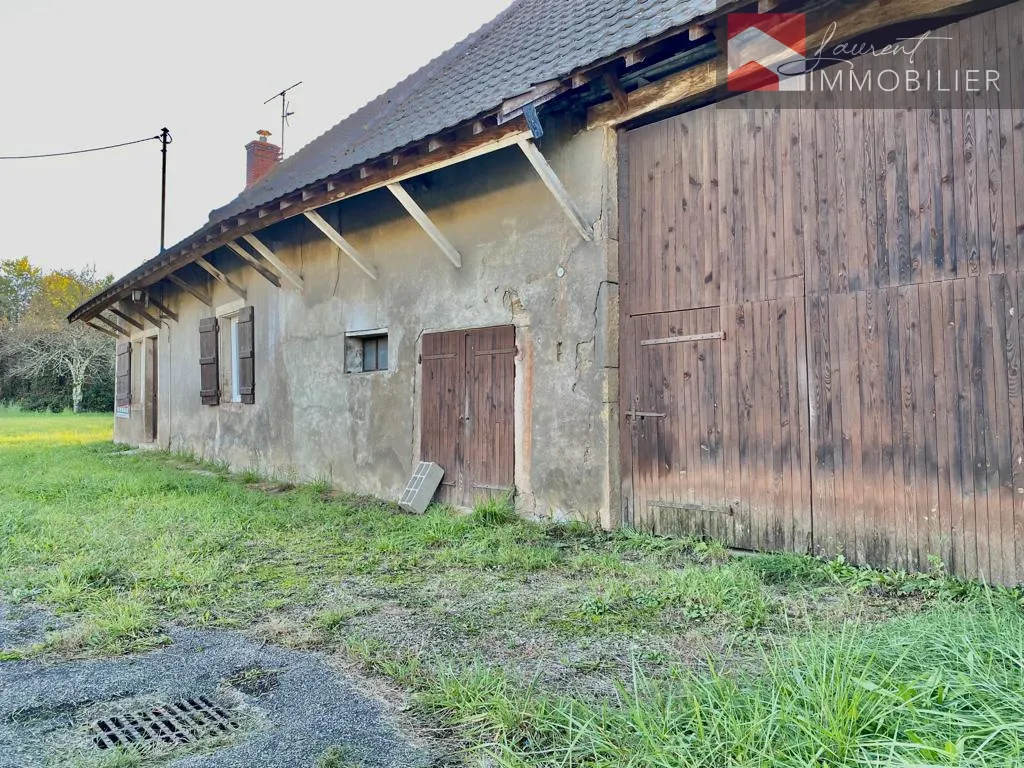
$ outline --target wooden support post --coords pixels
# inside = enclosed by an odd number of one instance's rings
[[[241,298],[243,300],[247,299],[245,290],[236,284],[222,272],[212,265],[203,257],[197,257],[194,262],[199,266]]]
[[[110,327],[118,334],[128,337],[130,336],[129,331],[123,328],[113,321],[101,314],[98,314],[94,317]]]
[[[161,302],[154,297],[153,297],[151,293],[147,291],[148,301],[162,313],[162,315],[167,317],[176,323],[178,322],[178,315]]]
[[[280,280],[277,275],[261,263],[258,259],[248,252],[235,241],[229,241],[226,246],[234,253],[255,269],[259,274],[276,287],[281,288]]]
[[[564,186],[541,152],[530,139],[519,139],[518,144],[536,171],[571,221],[585,240],[592,241],[594,237],[592,225],[587,222]]]
[[[243,239],[285,279],[301,292],[304,290],[304,282],[302,277],[288,266],[268,247],[253,234],[243,235]]]
[[[122,320],[137,328],[139,330],[144,330],[144,324],[118,309],[114,307],[109,307],[106,309]]]
[[[371,278],[377,281],[378,275],[376,268],[368,261],[332,226],[314,210],[304,212],[307,219],[312,223],[339,248]]]
[[[118,335],[112,331],[100,326],[96,324],[91,321],[85,321],[85,325],[99,332],[103,333],[116,339]]]
[[[185,281],[174,274],[168,274],[167,279],[173,284],[191,295],[202,303],[210,307],[213,307],[212,299],[198,289],[193,287]]]
[[[398,201],[455,266],[460,269],[462,264],[461,254],[441,232],[417,203],[413,199],[399,182],[386,185]]]

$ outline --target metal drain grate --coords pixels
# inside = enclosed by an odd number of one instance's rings
[[[114,715],[95,721],[90,727],[95,745],[101,749],[133,745],[141,747],[164,745],[183,745],[230,734],[240,728],[239,724],[229,711],[213,702],[207,696],[199,696],[172,704],[160,704],[149,709],[132,713]]]

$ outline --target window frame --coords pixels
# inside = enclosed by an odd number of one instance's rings
[[[391,354],[388,328],[378,328],[369,330],[346,332],[346,360],[345,373],[350,374],[377,373],[390,371]],[[372,357],[374,367],[367,367],[368,357]],[[381,366],[381,342],[383,342],[383,350],[384,362]],[[353,364],[353,355],[358,355],[358,364]]]
[[[220,404],[242,404],[240,373],[239,315],[247,305],[245,300],[240,299],[234,302],[216,307],[215,313],[219,327],[218,347],[220,387],[221,391]]]

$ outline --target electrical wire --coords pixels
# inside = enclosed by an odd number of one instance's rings
[[[159,135],[136,140],[110,145],[70,151],[51,153],[30,155],[12,156],[0,156],[0,160],[20,160],[59,157],[114,149],[155,140],[161,140],[161,136]]]

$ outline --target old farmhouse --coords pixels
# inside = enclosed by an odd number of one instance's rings
[[[485,495],[513,493],[522,513],[716,537],[732,547],[844,554],[854,562],[923,570],[938,558],[951,572],[1008,583],[1024,581],[1024,390],[1021,379],[1024,228],[1024,2],[958,4],[956,0],[712,3],[707,0],[518,0],[495,20],[283,161],[265,135],[249,144],[246,188],[191,236],[152,258],[71,313],[118,338],[116,441],[182,450],[283,476],[322,477],[343,488],[397,499],[420,459],[444,468],[439,499],[464,506]],[[730,15],[806,12],[806,52],[845,41],[871,41],[873,48],[849,46],[822,71],[875,82],[874,91],[835,95],[815,85],[781,103],[723,88]],[[932,36],[912,53],[915,71],[941,73],[947,88],[888,88],[883,46],[927,32]],[[948,75],[998,71],[996,88],[951,87]]]

